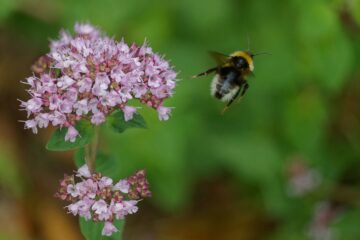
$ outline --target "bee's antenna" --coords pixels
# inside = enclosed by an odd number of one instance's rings
[[[265,52],[259,52],[261,53],[253,54],[252,53],[252,57],[260,55],[273,55],[271,53]]]

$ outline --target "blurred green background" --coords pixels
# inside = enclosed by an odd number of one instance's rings
[[[76,21],[90,22],[117,39],[125,38],[126,42],[142,43],[146,37],[155,51],[165,55],[174,65],[180,79],[174,97],[165,104],[174,108],[171,120],[160,123],[154,110],[144,108],[139,111],[147,121],[149,130],[130,130],[120,135],[103,130],[101,146],[103,151],[113,154],[114,177],[124,177],[143,167],[148,172],[153,197],[141,203],[139,214],[129,217],[125,232],[125,240],[200,240],[204,239],[245,240],[269,239],[274,240],[301,240],[305,239],[326,240],[360,240],[360,11],[360,0],[253,0],[152,0],[101,0],[0,0],[0,235],[0,239],[18,240],[29,239],[81,239],[76,219],[64,213],[63,203],[53,198],[58,179],[75,168],[72,159],[73,153],[48,153],[44,147],[53,129],[42,130],[38,136],[24,129],[18,120],[26,118],[25,113],[18,111],[19,99],[26,99],[25,86],[19,82],[31,74],[30,66],[40,56],[48,52],[49,39],[56,39],[60,28],[71,29]],[[226,114],[220,115],[224,104],[213,99],[209,93],[211,77],[193,79],[189,77],[215,65],[206,52],[214,50],[228,54],[248,47],[247,38],[253,52],[269,51],[272,55],[255,57],[255,76],[249,79],[250,89],[240,104],[234,104]]]

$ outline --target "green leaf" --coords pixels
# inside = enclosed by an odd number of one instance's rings
[[[145,121],[143,117],[139,114],[134,114],[133,119],[129,120],[130,121],[125,121],[124,115],[122,111],[118,110],[119,111],[115,111],[109,118],[109,123],[112,128],[115,132],[122,133],[127,129],[130,128],[147,128],[146,122]]]
[[[3,0],[1,1],[0,2],[0,22],[1,22],[7,18],[15,9],[17,4],[17,2],[12,0]]]
[[[94,134],[94,129],[90,122],[82,120],[75,125],[75,127],[79,133],[80,136],[77,137],[75,142],[65,141],[65,136],[67,132],[67,128],[57,129],[53,134],[48,142],[46,146],[46,149],[52,151],[65,151],[79,148],[84,146],[90,142]]]
[[[125,223],[125,220],[115,220],[113,223],[115,226],[119,231],[113,234],[112,236],[108,237],[102,236],[101,234],[104,224],[105,223],[98,222],[94,222],[90,220],[86,221],[84,218],[80,217],[79,220],[80,228],[82,233],[86,240],[101,240],[99,239],[108,240],[121,240]]]
[[[97,223],[94,222],[90,220],[86,221],[84,218],[80,217],[79,220],[80,228],[81,232],[85,238],[87,240],[100,240],[101,238],[101,232],[104,225],[104,224],[99,222]]]
[[[354,240],[356,240],[360,238],[360,230],[358,226],[359,226],[360,222],[359,216],[360,212],[359,209],[349,209],[335,219],[335,221],[331,224],[331,228],[339,235],[337,236],[341,236],[341,239]]]
[[[290,143],[298,150],[309,155],[315,152],[319,148],[319,144],[322,142],[326,128],[326,122],[328,119],[327,115],[328,115],[326,104],[322,96],[316,91],[312,89],[306,89],[294,98],[288,100],[286,108],[284,112],[284,119],[283,130],[288,141]]]

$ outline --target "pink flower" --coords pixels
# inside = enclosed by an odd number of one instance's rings
[[[93,124],[98,125],[104,122],[105,120],[105,116],[102,112],[98,111],[100,112],[97,112],[92,116],[91,121]]]
[[[76,138],[79,134],[77,130],[72,126],[71,125],[68,129],[68,130],[65,136],[65,141],[75,142]]]
[[[313,191],[321,184],[322,178],[319,172],[315,169],[307,166],[306,162],[301,159],[302,158],[297,157],[296,159],[292,161],[288,168],[288,191],[290,195],[295,196],[302,196],[308,193]]]
[[[55,110],[59,108],[61,101],[58,95],[56,94],[52,95],[49,98],[49,110]]]
[[[41,113],[43,114],[38,114],[35,119],[39,128],[46,128],[48,126],[49,122],[49,114],[47,113]]]
[[[74,28],[76,34],[72,36],[67,31],[61,31],[59,39],[51,42],[50,47],[50,53],[41,57],[35,65],[34,76],[28,77],[24,83],[27,84],[30,96],[29,100],[21,102],[20,107],[27,112],[29,121],[25,121],[25,128],[30,128],[37,133],[37,127],[46,127],[50,124],[61,127],[74,126],[79,119],[90,119],[95,126],[104,122],[107,116],[117,109],[123,109],[126,121],[131,119],[136,109],[128,105],[128,101],[135,98],[144,104],[158,110],[160,120],[165,120],[169,118],[170,109],[162,107],[165,100],[172,96],[176,83],[176,75],[169,63],[157,54],[145,43],[140,46],[133,44],[129,47],[124,41],[118,42],[104,35],[95,27],[87,23],[81,24],[77,23]],[[74,141],[75,130],[69,129],[66,140]]]
[[[108,211],[108,207],[106,202],[105,201],[101,199],[101,200],[96,201],[92,206],[92,211],[93,209],[96,214],[102,214],[107,212]]]
[[[74,28],[76,33],[80,35],[87,35],[93,38],[97,38],[100,34],[100,32],[95,27],[90,24],[84,24],[76,23]]]
[[[35,113],[39,112],[42,108],[42,100],[40,98],[34,97],[26,102],[22,102],[21,106],[25,107],[25,108],[28,112],[28,114]]]
[[[159,115],[159,119],[162,120],[168,120],[171,112],[171,109],[166,107],[161,106],[160,105],[157,109]]]
[[[340,211],[339,207],[334,204],[330,202],[320,202],[318,203],[317,203],[313,212],[313,216],[311,222],[309,226],[308,233],[310,239],[319,240],[327,240],[334,239],[335,234],[332,230],[331,226],[332,224],[336,219],[339,215]]]
[[[130,185],[127,180],[121,180],[116,184],[114,185],[113,190],[118,190],[122,192],[123,193],[128,193],[129,191]]]
[[[110,222],[105,222],[105,224],[102,231],[102,235],[105,236],[110,236],[114,233],[118,231],[118,229]]]
[[[79,168],[77,172],[78,174],[75,176],[79,176],[87,178],[91,177],[91,173],[87,165],[85,163],[83,166]]]
[[[74,108],[76,109],[76,114],[80,116],[82,115],[86,115],[89,112],[88,99],[84,99],[82,100],[81,100],[74,104]]]
[[[71,213],[75,216],[77,215],[79,210],[79,206],[78,202],[71,204],[67,206],[68,209],[70,213]]]
[[[84,217],[85,219],[99,222],[100,221],[109,223],[115,219],[124,219],[127,215],[136,213],[139,209],[137,205],[141,199],[150,196],[149,185],[145,175],[145,171],[142,170],[127,178],[119,181],[113,186],[113,179],[95,172],[91,174],[90,173],[87,166],[85,164],[77,170],[76,175],[66,176],[60,182],[60,187],[58,191],[55,195],[59,199],[68,201],[71,203],[66,207],[68,212],[76,216]],[[104,232],[111,235],[114,232],[109,224],[109,229]]]
[[[129,214],[133,214],[137,212],[138,211],[138,207],[135,205],[139,202],[135,200],[131,200],[129,201],[125,201],[123,202],[125,211]]]
[[[59,108],[60,112],[67,114],[70,114],[73,110],[73,106],[75,105],[71,102],[65,99],[66,100],[61,101],[60,106]]]
[[[127,212],[125,211],[123,203],[118,203],[114,204],[114,205],[112,209],[113,213],[115,216],[115,218],[119,220],[124,219],[127,214]]]
[[[52,123],[53,126],[57,126],[58,125],[62,126],[66,121],[66,118],[65,114],[62,113],[58,111],[57,111],[53,112],[53,113],[49,115],[49,119]]]
[[[70,183],[67,187],[67,193],[71,195],[73,197],[77,197],[79,194],[79,192],[77,188],[75,188],[77,187],[71,184]]]
[[[58,79],[57,80],[57,87],[64,90],[65,89],[69,87],[70,86],[75,83],[75,80],[70,77],[66,75],[63,76]]]
[[[92,80],[89,78],[83,78],[85,79],[81,79],[77,84],[79,87],[79,91],[80,93],[89,92],[91,90],[92,86]]]
[[[33,133],[37,134],[36,133],[38,132],[37,127],[37,122],[33,119],[31,120],[29,120],[25,121],[25,129],[32,129]]]
[[[98,183],[99,188],[101,189],[103,188],[112,186],[113,180],[110,178],[105,176],[101,178]]]
[[[136,112],[136,108],[134,107],[126,106],[122,109],[124,113],[124,117],[125,121],[128,121],[132,119],[135,112]]]
[[[91,218],[91,212],[90,212],[92,204],[94,203],[94,200],[88,198],[84,198],[84,199],[77,202],[78,206],[78,212],[79,216],[83,217],[87,220],[90,220]]]

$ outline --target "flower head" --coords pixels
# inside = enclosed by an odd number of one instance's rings
[[[111,236],[113,233],[118,231],[118,229],[111,223],[113,222],[105,222],[104,229],[103,227],[102,234],[104,236]]]
[[[66,207],[69,213],[78,216],[83,217],[87,220],[100,221],[106,222],[102,231],[102,235],[109,236],[118,230],[111,222],[116,219],[124,219],[127,215],[136,213],[139,210],[137,204],[141,198],[150,197],[149,184],[146,178],[145,170],[139,171],[126,179],[122,179],[113,185],[113,179],[103,176],[99,173],[91,173],[86,165],[82,165],[75,174],[77,175],[66,176],[61,180],[59,189],[55,196],[60,199],[70,202]]]
[[[322,180],[319,172],[314,168],[310,168],[305,162],[300,159],[296,159],[291,162],[288,168],[288,191],[289,195],[294,196],[298,196],[296,197],[302,196],[313,191],[320,185]]]
[[[163,106],[163,102],[173,95],[173,90],[176,85],[176,73],[167,61],[152,51],[146,42],[140,46],[133,44],[129,46],[123,41],[118,42],[104,35],[96,28],[89,24],[75,24],[75,34],[71,35],[65,31],[61,31],[59,39],[51,42],[49,53],[41,57],[33,66],[34,76],[27,78],[25,83],[29,86],[30,99],[21,103],[21,108],[27,112],[29,120],[25,122],[25,128],[31,128],[35,134],[38,126],[40,128],[50,125],[69,128],[65,140],[74,142],[78,135],[77,131],[74,127],[76,122],[82,119],[89,119],[93,125],[100,125],[111,112],[117,109],[122,109],[126,121],[131,120],[137,109],[129,106],[128,101],[132,99],[137,99],[142,103],[157,110],[161,121],[169,118],[170,109]]]
[[[313,216],[310,224],[309,227],[308,235],[310,239],[317,240],[330,240],[335,238],[335,235],[331,228],[331,225],[334,220],[338,217],[339,217],[341,211],[340,210],[339,206],[336,206],[336,204],[326,201],[321,201],[323,202],[318,202],[315,206],[313,213]]]

